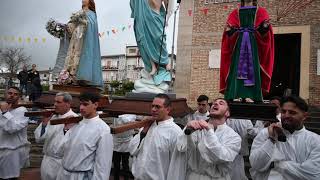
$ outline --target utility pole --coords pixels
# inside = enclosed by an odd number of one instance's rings
[[[174,12],[174,19],[173,34],[172,48],[171,53],[171,67],[170,71],[171,77],[173,77],[173,73],[174,75],[173,70],[175,61],[174,58],[174,54],[175,54],[174,52],[175,48],[174,50],[175,44],[175,38],[176,22],[176,18],[177,12],[180,6],[180,5],[179,3],[175,11]],[[173,91],[173,88],[174,82],[172,78],[171,83],[170,86],[172,87],[170,87]]]

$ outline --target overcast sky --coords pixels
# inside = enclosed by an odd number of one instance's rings
[[[46,22],[51,18],[63,23],[67,22],[71,14],[72,13],[78,11],[81,7],[81,0],[1,0],[0,15],[0,48],[11,47],[23,47],[27,55],[31,55],[33,63],[37,64],[39,70],[49,69],[49,67],[53,68],[58,50],[59,46],[59,40],[49,35],[45,29]],[[129,0],[95,0],[99,26],[99,32],[105,32],[105,34],[100,40],[101,51],[101,55],[105,55],[124,54],[126,44],[131,45],[136,45],[133,29],[127,29],[128,25],[133,24],[133,20],[130,18],[131,10],[129,4]],[[172,15],[167,30],[167,49],[171,52],[172,37],[173,31],[173,17]],[[106,31],[113,29],[114,28],[120,29],[115,36],[111,31],[109,36],[107,36]],[[34,42],[34,38],[46,38],[46,42],[44,44],[41,39],[36,43]],[[31,42],[29,44],[25,39],[29,37],[31,38]],[[21,43],[17,39],[20,37],[25,38]],[[125,26],[126,30],[122,31],[121,27]],[[10,40],[5,40],[5,37],[10,38]],[[12,36],[16,39],[11,40]]]

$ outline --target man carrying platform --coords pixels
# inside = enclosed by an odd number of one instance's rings
[[[306,130],[303,124],[307,117],[308,106],[302,98],[294,96],[290,96],[283,99],[281,103],[281,125],[274,123],[260,132],[254,140],[251,150],[250,161],[252,167],[251,174],[254,180],[274,180],[279,179],[294,180],[299,179],[316,180],[320,179],[320,136],[308,130]],[[277,133],[276,128],[282,128],[287,138],[287,142],[281,142],[277,141]]]
[[[28,122],[29,118],[25,117],[24,114],[28,110],[24,107],[18,107],[18,102],[21,94],[20,90],[16,87],[9,87],[6,93],[5,98],[6,102],[1,102],[0,107],[0,170],[0,179],[17,179],[20,175],[20,169],[24,167],[29,165],[29,157],[30,143],[27,139],[27,130]]]
[[[209,116],[209,110],[208,112],[209,104],[208,105],[209,98],[205,95],[200,95],[197,99],[197,105],[198,103],[197,111],[188,118],[188,121],[193,120],[205,120],[209,119],[208,114]]]
[[[150,122],[148,125],[144,126],[142,130],[132,139],[129,146],[131,155],[133,155],[132,173],[136,180],[164,180],[175,179],[175,177],[169,177],[168,174],[170,164],[172,159],[172,155],[176,144],[177,136],[183,132],[180,127],[173,122],[173,118],[169,114],[171,107],[171,102],[169,97],[165,94],[157,94],[153,100],[152,105],[151,112],[152,116],[146,118],[150,120]]]
[[[50,125],[50,120],[61,118],[71,117],[78,116],[77,114],[72,111],[71,106],[72,100],[72,96],[68,93],[62,92],[56,94],[54,105],[55,113],[52,117],[52,113],[47,113],[44,117],[39,125],[34,132],[36,142],[38,143],[44,141],[43,151],[44,155],[41,165],[41,179],[48,180],[55,180],[58,174],[57,173],[61,165],[61,161],[63,156],[63,152],[62,148],[63,144],[63,139],[68,130],[72,127],[73,124],[59,125]]]
[[[180,166],[184,166],[186,163],[186,167],[180,167],[176,179],[181,180],[221,180],[229,180],[231,175],[231,165],[235,158],[238,154],[241,146],[241,137],[232,129],[226,125],[226,121],[230,114],[228,103],[225,99],[216,99],[211,107],[210,114],[211,117],[208,122],[204,120],[197,120],[191,121],[187,124],[186,129],[192,129],[196,131],[189,135],[182,134],[178,137],[176,149],[179,152],[174,154],[185,159],[185,163],[180,163]]]
[[[57,180],[82,180],[87,179],[102,180],[109,179],[112,161],[113,143],[112,136],[110,133],[110,127],[103,121],[99,117],[96,110],[97,110],[98,104],[100,97],[98,94],[84,93],[79,96],[80,102],[80,112],[83,117],[82,121],[75,125],[69,130],[64,139],[62,165],[59,170]]]

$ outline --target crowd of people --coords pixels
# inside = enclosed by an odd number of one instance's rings
[[[23,70],[18,73],[20,74],[16,75],[20,82],[20,90],[23,94],[24,95],[29,98],[29,101],[34,101],[40,97],[42,93],[42,89],[40,75],[36,68],[36,64],[32,64],[32,69],[28,70],[27,69],[27,65],[23,66]],[[12,86],[11,84],[9,87]]]
[[[84,93],[80,95],[80,113],[83,118],[78,124],[72,124],[50,125],[51,120],[73,116],[79,116],[71,110],[72,96],[64,91],[56,94],[54,106],[55,112],[44,117],[34,133],[37,142],[44,142],[43,151],[44,155],[41,165],[41,179],[47,180],[56,179],[62,180],[99,179],[109,179],[113,159],[114,179],[119,179],[120,163],[125,170],[130,171],[136,180],[213,180],[239,180],[246,179],[243,156],[249,155],[251,166],[250,172],[253,179],[281,179],[292,180],[301,179],[316,180],[320,178],[320,139],[318,135],[306,129],[303,124],[307,116],[308,106],[304,100],[299,97],[293,96],[282,98],[281,101],[274,100],[279,107],[280,122],[270,124],[262,122],[262,127],[254,126],[250,120],[230,118],[229,102],[221,98],[215,99],[209,108],[208,97],[203,95],[198,98],[198,109],[182,130],[169,114],[172,108],[170,97],[165,94],[158,94],[153,100],[151,106],[151,115],[143,118],[149,122],[135,134],[131,131],[113,136],[110,131],[110,127],[98,116],[97,111],[99,95],[91,93]],[[20,177],[20,169],[28,165],[29,157],[30,143],[27,139],[27,131],[28,119],[24,114],[28,110],[24,107],[19,107],[18,102],[21,94],[20,89],[11,86],[6,93],[6,101],[0,104],[1,111],[0,118],[0,179],[14,179]],[[116,120],[117,124],[122,124],[134,121],[137,117],[133,115],[122,115]],[[276,128],[282,130],[286,137],[286,142],[278,141]],[[247,138],[254,137],[251,150],[249,152]],[[185,129],[191,129],[193,133],[189,135],[185,134]],[[130,170],[128,160],[132,156],[132,164]]]

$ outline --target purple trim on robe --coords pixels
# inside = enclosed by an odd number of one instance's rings
[[[244,81],[244,86],[253,86],[255,85],[254,72],[253,59],[251,43],[250,38],[250,34],[248,33],[251,33],[255,31],[253,28],[239,28],[238,31],[243,33],[243,35],[240,50],[238,66],[237,71],[237,78],[239,79],[243,79]]]
[[[242,6],[244,7],[240,7],[240,9],[250,9],[257,8],[257,6]]]

